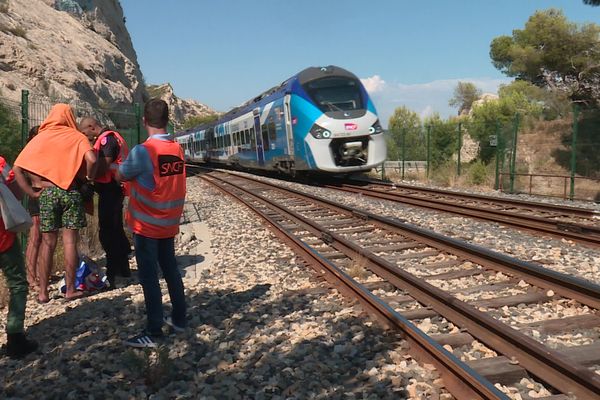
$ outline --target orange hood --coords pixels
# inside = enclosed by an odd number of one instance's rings
[[[62,189],[68,189],[71,185],[84,160],[85,152],[92,150],[90,143],[84,134],[78,131],[74,116],[70,106],[66,104],[55,104],[49,114],[40,126],[38,134],[27,144],[15,160],[14,164],[28,171],[38,175],[50,181]]]

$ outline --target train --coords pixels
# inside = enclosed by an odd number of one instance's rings
[[[383,129],[372,101],[360,80],[352,73],[342,68],[332,65],[323,67],[310,67],[305,69],[283,82],[224,114],[215,121],[175,133],[175,139],[183,148],[186,162],[220,164],[242,169],[255,170],[277,171],[292,175],[310,173],[345,174],[371,170],[384,162],[387,153]]]

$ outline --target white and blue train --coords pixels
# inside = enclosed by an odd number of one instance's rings
[[[223,115],[216,121],[198,126],[176,134],[176,139],[184,149],[186,161],[220,163],[243,168],[279,171],[291,174],[311,172],[346,173],[369,170],[384,162],[386,155],[386,145],[382,128],[373,104],[360,80],[353,74],[339,67],[329,66],[307,68],[275,87]]]

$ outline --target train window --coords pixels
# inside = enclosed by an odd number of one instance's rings
[[[250,147],[253,151],[256,150],[256,140],[255,135],[249,135],[250,143],[251,146]],[[247,133],[249,134],[249,132],[247,129],[246,132]],[[253,129],[252,130],[253,132]]]
[[[271,116],[268,126],[269,136],[271,140],[272,141],[276,141],[277,135],[275,123],[274,124],[273,119]]]
[[[269,135],[267,131],[263,130],[262,133],[262,140],[263,150],[265,151],[269,150]]]
[[[250,144],[252,139],[251,138],[249,132],[249,131],[247,128],[245,131],[244,129],[244,133],[246,140],[246,144]]]
[[[312,99],[323,112],[338,111],[355,110],[364,108],[360,88],[360,83],[355,79],[344,77],[326,77],[307,82],[303,86]]]

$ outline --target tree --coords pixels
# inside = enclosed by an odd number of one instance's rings
[[[185,129],[191,128],[207,123],[217,120],[219,116],[218,114],[208,114],[210,115],[198,116],[193,116],[185,120],[182,127]]]
[[[495,135],[501,136],[498,140],[504,143],[511,135],[515,115],[518,113],[522,122],[530,125],[542,115],[543,105],[535,98],[535,94],[541,93],[534,90],[531,85],[524,82],[503,86],[499,90],[499,99],[486,102],[476,107],[472,111],[470,119],[467,124],[467,129],[471,137],[479,142],[479,158],[486,163],[492,158],[496,149],[490,146],[490,138]]]
[[[492,40],[490,54],[494,66],[507,75],[531,82],[535,85],[565,92],[571,100],[588,104],[600,104],[600,26],[592,23],[580,25],[569,22],[560,10],[551,9],[543,11],[537,11],[527,22],[524,29],[514,30],[512,36],[501,36]]]
[[[425,159],[424,146],[424,141],[421,128],[421,121],[419,115],[404,106],[395,109],[394,114],[390,117],[388,127],[388,159],[393,160],[401,160],[402,156],[402,146],[403,140],[406,147],[404,153],[406,160],[421,160]]]
[[[498,93],[500,98],[505,98],[512,97],[517,104],[515,105],[523,112],[537,114],[541,113],[546,120],[552,120],[569,115],[572,109],[570,101],[563,92],[556,91],[552,91],[547,88],[541,88],[532,84],[529,81],[517,80],[507,84],[499,86]]]
[[[430,147],[431,145],[430,154],[431,158],[430,161],[434,168],[438,167],[451,158],[456,151],[458,146],[457,129],[457,123],[453,120],[442,120],[437,112],[435,113],[424,121],[424,125],[430,129]]]
[[[600,4],[600,0],[583,0],[584,4],[590,5],[593,6],[599,6]]]
[[[454,91],[453,97],[449,101],[449,105],[453,107],[458,107],[458,115],[462,115],[463,111],[468,111],[471,107],[474,101],[478,100],[481,95],[481,90],[476,87],[474,83],[468,82],[461,82],[459,81]]]

